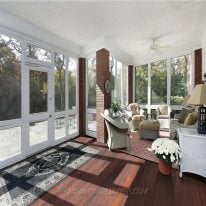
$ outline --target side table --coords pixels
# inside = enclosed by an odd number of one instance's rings
[[[204,134],[199,134],[196,129],[180,128],[178,129],[177,129],[179,137],[179,144],[182,152],[182,156],[180,164],[180,177],[182,177],[182,173],[184,172],[188,172],[193,173],[206,177],[206,135]]]

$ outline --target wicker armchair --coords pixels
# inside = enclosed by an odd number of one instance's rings
[[[132,103],[128,105],[129,112],[128,110],[126,113],[128,117],[128,122],[130,130],[139,130],[139,125],[142,121],[146,119],[145,111],[139,107],[138,103]]]
[[[167,105],[160,105],[162,106],[158,106],[156,111],[157,115],[157,119],[170,119],[171,108]]]
[[[106,110],[105,109],[104,114],[100,114],[104,117],[108,134],[107,144],[109,148],[109,150],[113,149],[122,148],[127,148],[127,150],[130,150],[131,148],[130,133],[128,130],[128,123],[122,122],[118,119],[116,120],[111,118],[111,117],[108,110]]]

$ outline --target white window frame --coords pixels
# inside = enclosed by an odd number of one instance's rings
[[[68,110],[68,82],[66,82],[65,98],[65,102],[66,111],[61,113],[55,113],[55,111],[52,112],[52,116],[53,122],[56,117],[64,116],[65,115],[67,119],[69,115],[75,114],[77,118],[77,132],[69,135],[66,132],[66,137],[53,141],[52,145],[56,145],[67,140],[79,135],[79,95],[78,97],[79,91],[79,83],[78,56],[68,51],[59,48],[52,45],[33,38],[27,36],[11,30],[0,25],[0,33],[15,39],[19,41],[21,45],[22,49],[21,62],[21,117],[17,119],[8,120],[0,121],[0,129],[6,129],[15,127],[20,126],[21,128],[21,153],[13,157],[7,159],[1,162],[0,163],[0,168],[2,168],[10,165],[25,158],[29,154],[25,139],[29,131],[28,130],[29,120],[26,113],[29,109],[26,105],[26,96],[28,88],[28,80],[26,74],[26,62],[28,62],[35,65],[36,64],[47,67],[51,67],[53,73],[54,63],[54,51],[63,54],[67,58],[66,67],[66,79],[68,72],[68,57],[77,58],[77,67],[76,90],[76,109],[72,110]],[[26,48],[27,50],[27,44],[31,44],[41,48],[51,51],[51,63],[38,60],[27,57]],[[51,83],[54,88],[54,81]],[[66,122],[66,129],[68,124]],[[53,99],[54,97],[54,91],[53,93]],[[53,104],[52,107],[55,109]],[[54,100],[53,103],[54,105]],[[54,133],[54,128],[53,131]]]
[[[171,105],[171,99],[170,101],[171,91],[171,59],[179,56],[190,55],[191,57],[190,67],[191,73],[190,71],[191,79],[190,85],[191,83],[191,85],[189,89],[189,95],[194,87],[194,64],[194,51],[187,51],[187,52],[169,57],[160,59],[154,62],[162,61],[160,60],[166,60],[167,66],[167,105],[173,110],[180,110],[182,109],[182,105]],[[152,109],[157,109],[157,106],[159,105],[152,105],[151,102],[151,65],[154,61],[149,62],[151,63],[142,63],[138,65],[137,66],[148,64],[148,103],[146,104],[140,104],[141,108],[147,109],[150,114]],[[136,77],[135,68],[136,66],[134,66],[133,69],[133,102],[135,102],[135,91]]]

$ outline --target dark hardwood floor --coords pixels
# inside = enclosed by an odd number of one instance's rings
[[[171,176],[163,176],[158,171],[157,164],[152,162],[146,161],[123,153],[115,152],[110,152],[107,147],[103,144],[95,142],[94,139],[86,137],[78,137],[75,140],[89,145],[100,150],[100,153],[83,165],[53,188],[48,192],[42,195],[33,205],[36,206],[42,206],[53,205],[62,206],[66,205],[70,206],[74,205],[105,206],[135,205],[142,206],[206,206],[206,179],[196,175],[184,173],[183,178],[179,178],[179,171],[174,169],[173,168]]]

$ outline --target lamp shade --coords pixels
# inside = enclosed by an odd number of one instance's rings
[[[194,90],[193,90],[191,95],[187,102],[187,104],[198,105],[205,105],[206,103],[206,84],[199,84],[195,86]]]

